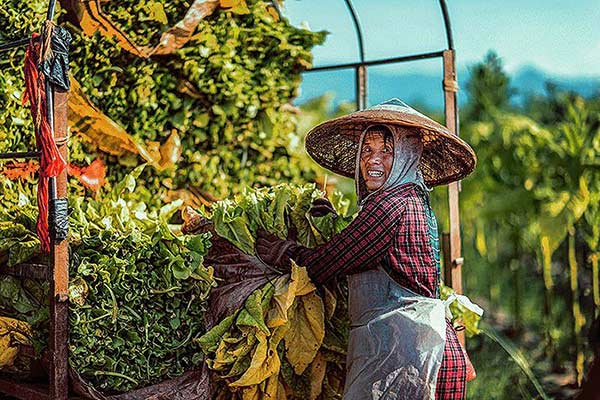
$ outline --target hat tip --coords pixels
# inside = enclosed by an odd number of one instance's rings
[[[389,99],[379,104],[382,105],[391,105],[403,107],[407,108],[411,108],[407,104],[398,98],[396,97]]]

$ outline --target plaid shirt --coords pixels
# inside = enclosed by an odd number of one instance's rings
[[[338,275],[348,275],[383,266],[399,284],[423,296],[434,298],[439,286],[439,274],[435,257],[429,241],[429,234],[423,196],[416,185],[409,183],[387,191],[375,194],[366,201],[358,215],[346,229],[334,237],[325,245],[315,248],[297,247],[291,257],[300,265],[312,266],[310,270],[311,279],[319,283],[324,283]]]
[[[397,283],[423,296],[433,298],[437,296],[439,285],[439,273],[438,262],[430,241],[426,210],[427,205],[426,194],[415,184],[409,183],[374,195],[367,200],[353,222],[343,231],[326,244],[313,249],[299,246],[292,251],[291,257],[300,265],[312,266],[309,270],[312,279],[320,284],[325,283],[336,276],[353,274],[383,266]],[[449,321],[447,327],[447,340],[442,364],[439,371],[436,398],[447,400],[464,398],[466,387],[466,363],[462,348]]]

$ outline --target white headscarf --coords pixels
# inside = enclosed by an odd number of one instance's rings
[[[377,124],[371,126],[364,130],[360,137],[356,161],[355,177],[357,198],[360,206],[370,197],[376,193],[394,188],[401,185],[409,182],[413,182],[420,186],[425,190],[429,190],[426,186],[419,168],[419,163],[423,150],[421,139],[410,127]],[[387,128],[392,133],[394,148],[394,158],[391,171],[386,181],[380,188],[373,192],[369,192],[360,171],[360,159],[363,143],[367,134],[373,131],[377,132],[381,131],[381,127]],[[380,127],[380,129],[374,129],[372,128]]]

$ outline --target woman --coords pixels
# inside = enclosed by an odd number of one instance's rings
[[[349,310],[351,325],[344,399],[461,399],[465,397],[467,359],[450,322],[445,320],[444,305],[439,299],[439,247],[436,221],[430,206],[426,186],[446,183],[466,176],[475,167],[475,156],[469,146],[442,126],[394,98],[373,108],[329,121],[313,129],[306,138],[306,149],[317,162],[337,173],[355,178],[360,210],[355,220],[325,245],[311,249],[262,233],[257,240],[256,249],[258,256],[266,262],[279,267],[287,266],[292,258],[298,265],[307,266],[312,279],[322,285],[337,276],[347,275],[349,284]]]

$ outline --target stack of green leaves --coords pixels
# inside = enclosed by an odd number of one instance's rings
[[[163,169],[145,171],[144,182],[148,192],[163,194],[192,186],[205,197],[223,198],[241,191],[245,185],[270,185],[283,181],[304,182],[314,176],[314,167],[304,159],[297,159],[287,148],[296,135],[294,110],[289,103],[296,96],[303,70],[311,65],[311,48],[324,40],[325,33],[315,33],[292,26],[286,19],[278,19],[268,11],[270,1],[248,0],[243,14],[219,9],[200,23],[189,42],[173,54],[144,58],[130,53],[118,46],[114,40],[97,33],[91,38],[74,26],[68,25],[74,36],[71,54],[71,70],[84,92],[99,109],[123,128],[138,142],[150,148],[163,144],[175,133],[181,142],[173,152],[181,155],[177,163],[177,175],[173,163]],[[125,34],[139,45],[157,44],[161,34],[183,18],[190,4],[187,0],[129,0],[117,2],[102,2],[103,12]],[[0,97],[5,105],[0,111],[0,151],[32,149],[34,145],[32,125],[28,112],[20,105],[23,83],[21,68],[24,52],[21,48],[6,54],[0,62]],[[47,0],[33,0],[25,4],[17,0],[9,0],[0,6],[1,41],[21,38],[40,28]],[[95,145],[75,136],[71,139],[70,160],[81,163],[88,163],[101,156],[108,168],[108,180],[119,182],[129,169],[143,161],[138,157],[116,157],[103,154]],[[146,200],[161,198],[155,195]]]
[[[180,201],[165,205],[158,212],[147,209],[143,202],[129,201],[142,168],[138,168],[113,188],[112,196],[98,202],[80,198],[73,202],[73,257],[71,268],[70,300],[72,304],[70,318],[70,338],[71,364],[96,388],[124,391],[154,383],[180,374],[202,361],[196,357],[192,340],[204,332],[205,301],[213,284],[212,269],[203,265],[203,258],[210,245],[209,234],[190,236],[175,235],[167,222],[181,206]]]
[[[193,341],[204,333],[204,316],[207,295],[214,284],[212,269],[203,265],[203,256],[208,252],[210,234],[191,236],[175,235],[168,219],[181,207],[181,202],[168,203],[158,211],[150,210],[136,199],[134,188],[142,168],[138,168],[99,200],[75,198],[71,201],[71,245],[69,294],[70,304],[70,364],[89,383],[97,389],[120,392],[149,385],[179,375],[199,364],[202,360]],[[0,311],[8,310],[11,317],[37,323],[38,341],[43,340],[42,329],[32,307],[41,305],[29,296],[30,288],[13,280],[0,282]],[[30,214],[25,224],[18,217],[12,229],[7,224],[0,225],[0,237],[6,239],[28,237],[32,235],[36,215]],[[19,255],[30,250],[31,246],[17,242],[11,246],[7,262],[12,264],[25,260]],[[36,247],[40,243],[32,236]],[[8,298],[11,293],[19,295]]]
[[[216,232],[222,237],[227,239],[247,254],[254,255],[254,239],[259,228],[277,235],[282,239],[291,236],[304,246],[312,247],[326,242],[334,231],[343,229],[349,222],[350,218],[330,214],[320,217],[313,217],[308,213],[314,200],[325,195],[312,184],[298,185],[280,184],[275,186],[266,188],[250,189],[232,199],[227,199],[213,204],[211,218],[215,225]],[[343,216],[348,207],[348,201],[340,196],[335,194],[334,200]],[[291,227],[293,232],[288,232]]]
[[[172,55],[144,59],[118,49],[112,41],[99,35],[92,37],[78,35],[73,45],[72,64],[74,76],[80,81],[85,92],[106,114],[141,142],[164,142],[175,131],[181,139],[182,158],[178,165],[180,173],[176,175],[171,171],[163,171],[161,184],[174,188],[180,188],[190,184],[218,198],[241,192],[244,185],[272,185],[283,180],[302,182],[312,174],[310,167],[290,157],[287,147],[295,132],[295,120],[288,103],[295,96],[301,80],[300,73],[311,64],[310,48],[323,41],[324,35],[293,27],[287,20],[276,20],[267,10],[268,1],[248,0],[249,14],[239,15],[219,10],[202,22],[187,45]],[[183,0],[130,1],[105,3],[104,10],[125,33],[137,38],[152,38],[182,18],[188,2]],[[150,5],[164,9],[169,21],[159,18],[151,23]],[[112,169],[111,176],[118,179],[117,167]]]

